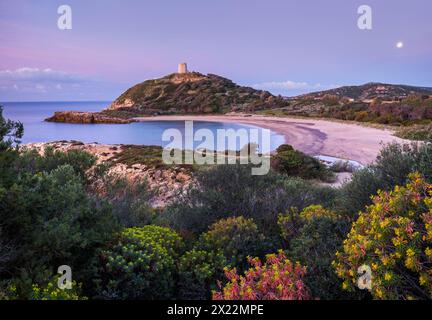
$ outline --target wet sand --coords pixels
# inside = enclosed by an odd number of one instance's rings
[[[254,115],[250,116],[238,115],[228,115],[196,116],[188,115],[186,116],[166,116],[144,117],[134,118],[139,121],[174,121],[178,120],[183,121],[188,120],[201,121],[232,122],[253,125],[269,129],[283,135],[286,143],[290,144],[295,148],[310,155],[325,155],[350,160],[354,160],[364,165],[371,163],[375,160],[383,144],[389,143],[393,141],[402,142],[410,142],[394,136],[392,131],[358,125],[357,124],[315,119],[304,119],[285,117],[277,117]]]

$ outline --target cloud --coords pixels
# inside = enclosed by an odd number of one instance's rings
[[[34,68],[25,67],[14,70],[0,70],[0,81],[23,82],[40,82],[73,83],[87,81],[89,80],[79,75],[71,74],[62,71],[58,71],[48,68],[43,69],[39,68]]]
[[[296,82],[288,80],[286,81],[278,82],[272,81],[274,82],[266,82],[252,85],[252,87],[256,89],[267,90],[277,89],[278,90],[284,89],[289,90],[307,88],[310,86],[307,82]]]
[[[73,100],[104,100],[113,99],[131,85],[110,81],[100,78],[66,72],[49,68],[26,67],[16,69],[0,70],[0,101],[50,101]]]
[[[46,94],[55,91],[67,90],[71,92],[81,87],[93,88],[99,84],[97,80],[75,74],[68,73],[63,71],[54,70],[49,68],[37,68],[24,67],[13,70],[0,70],[0,91],[5,92],[11,91],[13,90],[17,92],[26,93]]]

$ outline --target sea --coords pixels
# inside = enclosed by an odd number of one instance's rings
[[[21,143],[47,142],[65,140],[72,140],[81,141],[86,143],[117,144],[154,145],[165,147],[169,142],[172,147],[174,142],[162,141],[162,134],[169,129],[178,129],[184,136],[185,130],[185,121],[156,121],[136,122],[128,124],[75,124],[46,122],[45,119],[53,115],[55,111],[84,111],[95,112],[103,109],[110,105],[111,101],[92,101],[60,102],[0,102],[3,107],[3,116],[7,119],[18,121],[24,124],[24,135]],[[200,129],[209,129],[216,138],[217,129],[246,129],[247,133],[249,129],[264,130],[252,125],[226,122],[193,121],[194,132]],[[270,147],[271,151],[275,150],[278,146],[284,143],[284,136],[274,132],[270,132]],[[239,150],[243,147],[238,140],[236,149]],[[203,145],[198,140],[194,146]],[[175,148],[181,145],[174,145]],[[215,149],[219,151],[215,144]]]

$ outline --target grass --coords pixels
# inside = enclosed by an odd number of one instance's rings
[[[158,146],[125,145],[123,145],[118,153],[115,154],[111,160],[115,163],[121,163],[126,165],[130,167],[135,164],[142,164],[151,167],[160,168],[177,167],[184,168],[192,172],[197,170],[201,165],[194,164],[165,164],[162,158],[162,147]],[[182,151],[182,157],[183,163],[185,162],[185,151]],[[214,151],[214,155],[215,163],[217,158],[218,152]],[[235,155],[238,159],[240,156],[240,151],[236,151]],[[229,152],[225,150],[225,156],[228,157]]]
[[[427,124],[425,125],[416,125],[408,127],[403,127],[396,131],[395,135],[401,138],[405,139],[421,141],[432,141],[432,124]]]
[[[150,146],[128,145],[123,145],[120,152],[115,155],[112,160],[118,163],[122,163],[131,166],[135,164],[143,164],[148,166],[157,167],[163,167],[168,166],[162,162],[162,147],[158,146]]]

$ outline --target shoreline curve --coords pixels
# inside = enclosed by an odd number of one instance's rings
[[[269,129],[284,136],[286,143],[291,145],[296,149],[313,156],[321,155],[356,161],[364,165],[374,162],[381,149],[383,144],[387,144],[392,142],[407,143],[412,141],[399,138],[393,135],[393,131],[386,129],[381,129],[363,126],[351,123],[344,123],[318,119],[305,119],[290,117],[278,117],[255,115],[240,115],[184,115],[141,117],[132,118],[133,120],[141,122],[150,121],[184,121],[188,120],[197,121],[230,122],[249,125],[254,125],[262,128]]]

